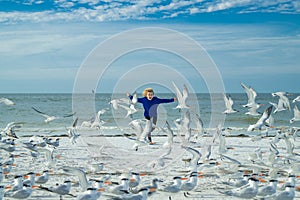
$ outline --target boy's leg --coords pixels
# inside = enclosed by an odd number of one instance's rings
[[[152,127],[152,129],[150,133],[148,135],[148,139],[150,143],[154,143],[152,141],[151,135],[151,133],[155,128],[156,127]],[[155,126],[157,122],[157,117],[153,117],[149,120],[152,120],[152,122]]]

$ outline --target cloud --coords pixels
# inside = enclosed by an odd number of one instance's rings
[[[175,0],[168,2],[162,1],[160,2],[152,0],[138,1],[118,1],[80,0],[66,1],[68,0],[55,0],[51,3],[44,1],[29,1],[22,11],[0,12],[0,23],[9,23],[32,22],[36,23],[40,22],[57,21],[111,21],[138,20],[146,20],[153,19],[158,20],[162,18],[177,18],[182,16],[187,17],[201,13],[224,12],[229,12],[238,14],[255,12],[262,13],[266,12],[281,13],[287,13],[300,14],[300,3],[296,1],[280,0],[269,1],[259,0],[254,1],[250,0],[231,0],[201,1],[184,0],[182,1]],[[12,10],[17,10],[12,7],[18,5],[17,1],[8,8]]]

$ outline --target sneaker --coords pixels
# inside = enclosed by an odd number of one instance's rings
[[[152,145],[156,144],[153,142],[148,143],[151,145]]]

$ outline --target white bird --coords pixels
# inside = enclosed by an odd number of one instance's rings
[[[228,185],[236,188],[241,187],[249,183],[248,179],[250,178],[250,174],[244,174],[243,177],[240,178],[230,179],[227,181],[222,181],[222,184]]]
[[[80,135],[77,133],[76,132],[76,127],[78,120],[78,116],[74,121],[72,125],[72,127],[67,128],[68,137],[69,137],[73,145],[74,144],[75,144],[77,139]]]
[[[259,129],[260,131],[265,122],[269,117],[272,111],[273,107],[272,105],[268,107],[264,112],[260,118],[255,124],[251,125],[250,124],[247,130],[248,131],[253,131],[255,129]]]
[[[238,112],[238,111],[232,108],[233,104],[233,102],[232,98],[228,95],[228,96],[225,94],[223,94],[223,96],[225,104],[226,110],[222,112],[225,114],[229,114],[233,113]]]
[[[258,103],[255,102],[256,96],[257,98],[257,94],[256,92],[252,87],[248,87],[242,83],[241,84],[242,88],[243,88],[247,95],[248,99],[248,100],[247,104],[243,105],[243,107],[252,107]]]
[[[195,121],[196,125],[196,129],[193,131],[196,131],[196,134],[194,134],[194,139],[196,139],[196,141],[199,137],[200,136],[203,134],[204,130],[203,131],[204,124],[199,114],[196,114],[196,119]]]
[[[126,104],[129,105],[130,104],[130,100],[127,98],[123,98],[119,99],[113,99],[108,103],[111,104],[114,109],[117,110],[119,107],[120,103]]]
[[[174,109],[181,109],[185,108],[187,109],[190,107],[185,104],[188,102],[186,102],[189,95],[189,92],[185,84],[183,87],[183,90],[181,94],[181,92],[178,88],[174,82],[172,82],[175,89],[177,100],[178,100],[178,104],[176,108]]]
[[[233,196],[241,198],[253,198],[257,195],[258,189],[258,180],[252,177],[250,178],[249,179],[249,183],[246,185],[227,191],[220,191],[218,190],[220,193],[225,194],[229,196]]]
[[[35,180],[36,174],[34,172],[30,172],[25,175],[24,176],[25,179],[23,181],[23,185],[26,185],[24,184],[32,186],[35,184]]]
[[[33,188],[37,188],[39,186],[33,186],[25,184],[24,184],[22,189],[18,190],[13,192],[9,197],[16,199],[25,199],[31,196],[33,189]]]
[[[132,191],[132,188],[137,187],[139,184],[141,179],[140,177],[140,173],[135,172],[131,172],[131,177],[129,179],[129,187]]]
[[[192,157],[189,163],[188,170],[193,172],[196,171],[197,171],[198,163],[202,155],[199,151],[193,148],[189,147],[182,147],[186,150],[192,154]]]
[[[293,103],[300,102],[300,95],[298,96],[294,99],[293,99],[292,103],[293,101]]]
[[[104,190],[104,188],[87,188],[87,190],[81,194],[77,196],[76,200],[95,200],[99,199],[101,195]]]
[[[159,158],[155,160],[148,165],[149,166],[153,168],[157,167],[156,166],[160,167],[164,167],[165,165],[165,160],[170,159],[172,159],[167,157],[169,155],[170,155],[172,148],[169,148],[166,152],[158,157]]]
[[[198,172],[193,172],[190,174],[190,178],[189,176],[188,180],[182,182],[181,190],[184,191],[190,191],[194,189],[197,185],[198,176]],[[183,178],[182,179],[183,181]]]
[[[116,200],[146,200],[148,196],[149,189],[147,188],[143,188],[139,190],[137,194],[133,194],[129,193],[123,194],[120,196],[111,198],[111,199]]]
[[[176,193],[180,191],[181,189],[182,184],[181,177],[177,176],[176,175],[173,179],[173,183],[172,183],[168,185],[166,185],[161,188],[159,187],[158,191],[159,190],[166,192]]]
[[[296,121],[300,121],[300,112],[297,106],[295,104],[294,110],[293,108],[294,114],[294,116],[291,120],[290,118],[290,123],[294,123]]]
[[[275,92],[277,93],[272,93],[272,95],[273,97],[278,96],[279,98],[277,105],[276,103],[268,102],[275,107],[275,109],[273,113],[279,112],[285,110],[291,110],[290,103],[289,104],[289,99],[287,97],[285,92]]]
[[[121,183],[115,186],[108,187],[107,191],[114,194],[121,195],[127,192],[124,192],[129,190],[129,179],[127,178],[122,178],[121,181]]]
[[[0,104],[3,103],[8,106],[11,106],[16,104],[11,100],[7,98],[0,98]]]
[[[18,138],[15,133],[16,129],[21,128],[22,123],[18,122],[10,122],[12,123],[8,123],[6,127],[1,131],[1,133],[5,133],[8,136],[14,138]]]
[[[259,187],[258,190],[257,196],[266,196],[271,195],[276,193],[277,186],[278,180],[272,179],[270,181],[269,179],[269,184],[265,186]]]
[[[168,139],[163,145],[164,148],[171,148],[173,144],[174,133],[173,132],[167,120],[166,122],[167,130],[163,129],[162,128],[163,132],[165,132],[167,135]]]
[[[284,191],[279,192],[274,194],[270,196],[267,196],[266,199],[279,200],[293,200],[295,197],[295,186],[293,185],[287,185]]]
[[[126,118],[131,115],[137,112],[137,110],[134,106],[134,104],[131,104],[129,107],[125,105],[119,104],[118,105],[118,106],[126,110],[127,112],[127,113],[125,117]]]
[[[39,184],[43,184],[47,182],[49,179],[49,170],[44,170],[42,175],[36,175],[35,182],[35,183]]]
[[[91,123],[91,128],[96,128],[100,129],[101,127],[105,122],[101,120],[101,115],[102,115],[109,110],[107,108],[103,108],[105,109],[102,109],[98,111],[92,124]]]
[[[128,125],[133,129],[135,134],[136,134],[137,138],[139,138],[143,131],[143,128],[141,124],[141,120],[139,120],[135,119],[137,120],[132,120]]]
[[[89,184],[86,177],[86,173],[81,169],[74,167],[65,166],[61,168],[64,169],[62,170],[73,175],[77,176],[78,180],[79,180],[79,184],[84,192],[87,188],[88,188]]]
[[[14,191],[21,190],[23,186],[23,176],[21,175],[15,175],[14,178],[13,184],[9,186],[8,186],[5,188],[10,190],[6,191],[6,193],[10,193]]]
[[[32,108],[33,110],[42,115],[45,119],[45,121],[44,119],[45,123],[48,123],[54,120],[73,116],[77,113],[73,112],[75,113],[65,115],[61,117],[59,116],[51,116],[45,113],[40,111],[37,109],[33,107]]]
[[[63,184],[57,184],[54,186],[46,187],[40,186],[39,188],[46,190],[50,192],[52,192],[60,195],[61,198],[63,194],[64,195],[65,195],[69,194],[71,187],[71,181],[69,180],[65,180]]]
[[[253,104],[252,107],[249,107],[248,112],[245,113],[246,115],[257,116],[261,114],[258,112],[257,113],[257,109],[260,108],[261,104]]]

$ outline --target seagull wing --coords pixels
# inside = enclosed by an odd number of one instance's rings
[[[178,88],[174,82],[172,82],[173,85],[175,89],[177,99],[180,105],[181,104],[183,103],[183,96],[181,92]]]
[[[86,173],[82,170],[78,168],[74,167],[64,166],[62,169],[66,172],[70,173],[77,176],[79,180],[79,183],[82,188],[82,190],[86,190],[87,189],[89,185],[86,177]]]
[[[43,116],[43,117],[47,118],[51,117],[45,113],[40,111],[37,109],[33,107],[32,108],[32,109]]]

